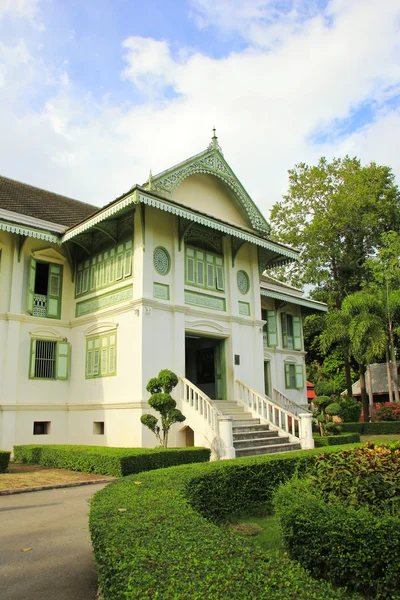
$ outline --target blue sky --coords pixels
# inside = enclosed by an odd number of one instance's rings
[[[4,143],[0,145],[0,173],[97,204],[108,202],[137,182],[144,182],[151,167],[154,173],[206,148],[214,123],[227,160],[265,214],[287,189],[287,170],[299,161],[314,163],[321,156],[357,155],[365,162],[374,161],[391,165],[400,182],[400,158],[398,138],[400,123],[400,2],[394,0],[226,0],[0,0],[0,129]]]

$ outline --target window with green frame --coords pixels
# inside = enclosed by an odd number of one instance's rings
[[[302,364],[284,363],[285,371],[285,383],[286,389],[300,389],[304,388],[304,369]]]
[[[115,330],[111,332],[95,336],[88,337],[86,341],[86,367],[85,371],[87,379],[94,378],[112,376],[116,375],[116,332]]]
[[[48,318],[60,319],[61,315],[62,281],[63,273],[63,266],[60,264],[42,261],[38,261],[31,256],[29,266],[27,306],[27,312],[32,315]]]
[[[282,344],[283,348],[295,350],[302,350],[302,338],[301,317],[292,315],[288,313],[282,312],[281,314],[282,336]]]
[[[82,296],[91,292],[111,286],[124,279],[132,276],[133,243],[131,239],[79,263],[77,267],[75,290],[75,297]]]
[[[70,352],[70,344],[65,341],[58,341],[45,339],[31,338],[30,356],[29,379],[67,380],[69,376]]]
[[[219,255],[203,250],[194,247],[186,246],[185,251],[185,282],[190,285],[213,291],[225,291],[224,278],[223,257]]]
[[[277,324],[276,311],[272,310],[263,309],[261,310],[262,316],[262,320],[266,321],[263,330],[263,336],[264,346],[271,347],[276,347],[278,344],[278,337]]]

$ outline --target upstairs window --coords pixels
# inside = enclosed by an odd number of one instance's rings
[[[30,315],[59,319],[61,315],[61,304],[62,282],[63,266],[58,264],[46,262],[41,262],[31,257],[29,268],[28,294],[27,303],[27,311]]]
[[[78,264],[76,275],[75,293],[77,297],[115,284],[127,278],[132,276],[133,240],[129,240],[119,244],[115,247],[95,255]]]
[[[112,331],[112,332],[95,336],[88,337],[86,344],[86,379],[101,377],[112,376],[116,375],[116,331]]]
[[[67,380],[69,375],[70,349],[70,343],[63,341],[58,341],[38,339],[31,339],[31,345],[30,368],[29,377],[32,379]]]
[[[276,311],[270,310],[262,309],[262,318],[266,323],[263,329],[263,338],[264,346],[271,347],[276,347],[278,344],[278,339],[277,324]]]
[[[282,335],[282,344],[283,348],[295,350],[302,350],[302,339],[301,320],[299,316],[295,316],[287,313],[281,313]]]
[[[186,247],[185,252],[185,280],[187,284],[194,286],[203,288],[212,291],[225,291],[224,278],[223,257],[206,251],[191,247]]]

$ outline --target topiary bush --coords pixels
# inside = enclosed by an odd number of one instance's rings
[[[345,585],[362,593],[365,597],[380,600],[394,600],[400,598],[400,519],[389,515],[377,516],[365,508],[356,509],[348,506],[342,501],[327,502],[325,494],[315,485],[315,481],[311,478],[302,480],[293,480],[282,485],[277,492],[274,499],[275,510],[283,533],[284,543],[291,558],[300,562],[314,577],[326,579],[336,585]]]
[[[10,457],[11,453],[10,451],[4,451],[0,450],[0,473],[3,473],[7,471],[9,464]]]
[[[248,510],[258,505],[261,499],[268,500],[279,483],[312,463],[319,450],[282,455],[253,457],[215,463],[177,467],[129,477],[109,485],[92,499],[89,524],[98,572],[100,590],[104,600],[143,600],[147,599],[178,600],[214,600],[218,599],[247,600],[329,600],[349,598],[341,591],[332,589],[324,582],[316,582],[298,565],[284,556],[272,557],[224,527],[219,527],[215,522],[244,507]]]
[[[22,446],[14,446],[14,456],[16,461],[31,464],[39,464],[45,466],[113,476],[124,476],[134,473],[183,464],[209,461],[210,455],[210,450],[206,448],[152,449],[141,448],[137,449],[88,446],[60,445],[26,445]]]

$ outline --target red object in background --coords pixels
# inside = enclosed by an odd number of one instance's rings
[[[310,383],[311,382],[306,381],[307,391],[307,399],[310,401],[317,397],[314,391],[314,384]]]

